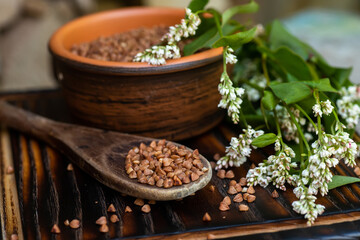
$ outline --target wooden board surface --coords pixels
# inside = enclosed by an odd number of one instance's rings
[[[134,198],[122,195],[100,184],[74,166],[74,171],[67,171],[68,159],[54,151],[43,143],[15,131],[2,128],[1,133],[0,155],[1,167],[1,200],[0,207],[1,217],[2,239],[8,239],[14,233],[21,235],[19,239],[116,239],[145,237],[151,239],[199,239],[216,238],[257,239],[326,238],[339,239],[345,236],[350,239],[360,236],[360,184],[354,184],[331,190],[327,197],[319,198],[318,202],[326,206],[326,211],[317,221],[314,227],[308,228],[304,219],[292,210],[291,203],[295,197],[290,189],[286,192],[279,191],[280,197],[276,199],[270,197],[274,187],[265,188],[256,187],[256,202],[248,204],[250,211],[241,213],[237,210],[238,204],[231,203],[230,211],[222,212],[218,210],[219,203],[226,195],[229,180],[221,180],[214,175],[210,184],[215,185],[215,192],[209,191],[209,185],[194,195],[179,201],[158,202],[151,206],[152,210],[149,214],[142,213],[139,206],[134,205]],[[60,121],[72,122],[59,92],[53,91],[38,93],[16,94],[7,94],[0,97],[32,111]],[[222,123],[211,131],[198,137],[181,142],[194,149],[198,148],[203,155],[210,160],[216,152],[222,155],[231,137],[237,135],[232,126]],[[95,222],[100,216],[110,217],[107,208],[111,203],[115,205],[120,220],[117,224],[109,223],[110,232],[101,234]],[[82,226],[75,230],[63,225],[63,221],[79,218]],[[250,158],[256,163],[267,157],[270,152],[264,151],[255,151]],[[237,180],[245,175],[252,162],[248,162],[243,167],[234,169]],[[334,170],[337,174],[356,175],[342,163]],[[56,222],[60,226],[61,234],[50,234],[51,227]],[[203,222],[202,217],[207,211],[212,218],[212,222]],[[14,166],[15,174],[5,174],[9,164]],[[124,213],[126,204],[133,209],[133,213]]]

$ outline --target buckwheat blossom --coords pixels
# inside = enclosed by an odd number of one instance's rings
[[[228,116],[231,117],[231,118],[234,123],[238,123],[239,121],[240,115],[239,117],[242,102],[243,102],[242,98],[241,98],[245,91],[243,88],[237,88],[233,87],[233,84],[226,71],[224,71],[221,76],[220,82],[218,86],[218,90],[222,97],[219,104],[218,103],[218,107],[223,108],[228,110]]]
[[[257,37],[261,36],[265,34],[265,29],[263,25],[261,24],[257,24],[256,26],[255,37]]]
[[[347,127],[351,129],[356,127],[359,121],[360,112],[360,108],[356,101],[360,100],[360,86],[352,86],[347,88],[343,87],[340,92],[341,93],[342,97],[338,99],[336,103],[338,110],[338,114],[346,121],[347,125]]]
[[[235,64],[237,61],[237,59],[235,55],[231,53],[235,52],[234,51],[232,48],[228,47],[227,47],[225,51],[225,54],[226,64]]]
[[[323,114],[328,115],[333,111],[333,107],[334,108],[329,100],[325,100],[327,101],[321,101],[321,102],[314,105],[312,109],[313,109],[313,114],[314,112],[315,117],[320,116],[321,118]]]
[[[329,100],[325,100],[327,101],[323,101],[320,103],[322,110],[323,114],[327,115],[331,114],[334,108]]]
[[[201,22],[200,18],[196,13],[192,13],[190,9],[186,9],[186,18],[181,20],[181,24],[169,27],[169,32],[162,37],[162,41],[163,41],[167,44],[163,46],[155,46],[140,53],[135,56],[133,60],[135,62],[146,62],[152,65],[162,65],[166,64],[166,59],[175,59],[180,58],[180,49],[176,44],[183,38],[187,38],[195,34],[197,29]]]
[[[170,44],[172,44],[176,42],[178,42],[183,38],[187,38],[191,36],[195,35],[197,29],[201,22],[201,20],[198,14],[194,13],[189,9],[187,7],[186,12],[186,18],[181,20],[181,24],[176,24],[175,26],[171,26],[168,33],[163,36],[162,41],[166,41]]]
[[[165,46],[153,46],[152,48],[148,49],[141,53],[139,53],[135,56],[133,61],[138,62],[147,62],[152,65],[162,65],[166,64],[166,59],[173,59],[180,58],[180,50],[178,46],[176,45],[167,45]]]
[[[246,177],[247,177],[248,184],[249,186],[258,184],[263,187],[265,187],[269,184],[272,183],[278,188],[285,191],[286,189],[285,184],[286,182],[293,185],[296,180],[293,175],[290,174],[290,168],[296,168],[297,166],[296,162],[291,162],[291,159],[295,157],[295,154],[293,150],[284,143],[281,150],[281,145],[279,141],[275,143],[275,149],[278,154],[269,156],[268,159],[258,165],[259,166],[249,170]]]
[[[350,166],[354,166],[357,153],[357,146],[355,142],[349,137],[349,134],[341,130],[338,130],[335,135],[323,133],[322,138],[317,140],[311,145],[313,150],[312,155],[308,158],[309,163],[306,169],[302,173],[302,183],[309,185],[308,191],[312,194],[316,195],[319,190],[322,196],[326,195],[328,191],[328,183],[331,182],[333,176],[330,170],[331,167],[335,167],[339,162],[340,159],[343,159],[345,163]]]
[[[247,84],[243,84],[243,86],[247,94],[249,100],[254,102],[259,100],[261,96],[260,92],[256,89]],[[256,85],[262,88],[265,88],[267,83],[266,80],[265,76],[261,74],[258,74],[254,76],[249,80],[249,83]]]
[[[217,162],[216,170],[223,168],[227,168],[233,166],[239,167],[242,163],[243,164],[250,155],[252,150],[251,145],[253,139],[264,134],[265,133],[261,130],[256,131],[250,126],[249,125],[247,129],[243,129],[244,134],[240,134],[238,138],[235,137],[231,138],[230,146],[226,147],[226,155],[219,159]]]
[[[321,105],[319,104],[315,104],[312,108],[313,112],[316,118],[318,116],[322,117]]]
[[[303,216],[308,220],[308,224],[311,225],[315,220],[318,215],[322,214],[324,210],[324,206],[315,203],[316,197],[319,191],[322,196],[328,194],[328,184],[332,179],[332,175],[330,168],[334,167],[338,164],[340,159],[343,159],[345,163],[350,166],[355,166],[355,159],[357,155],[357,144],[350,138],[348,133],[344,132],[342,124],[338,122],[336,126],[337,131],[334,135],[323,132],[319,135],[319,139],[312,143],[312,153],[309,157],[307,167],[301,172],[301,176],[297,182],[297,186],[294,190],[295,195],[300,199],[292,204],[295,211],[306,216]]]
[[[297,187],[293,190],[293,191],[299,200],[293,202],[292,204],[294,211],[295,211],[300,214],[305,215],[304,217],[308,220],[307,223],[308,225],[312,225],[316,219],[318,215],[321,215],[324,211],[325,207],[323,205],[315,203],[316,198],[313,194],[309,193],[308,188],[307,188],[302,185]]]
[[[276,110],[280,126],[281,129],[284,137],[287,141],[291,141],[293,140],[297,143],[299,143],[299,140],[298,131],[295,124],[291,119],[290,115],[287,110],[287,109],[277,104],[276,109]],[[300,116],[300,110],[291,108],[290,110],[291,110],[296,120],[300,125],[300,126],[304,126],[306,123],[306,119]]]

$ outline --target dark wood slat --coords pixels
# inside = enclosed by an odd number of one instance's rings
[[[93,239],[93,236],[97,236],[97,239],[109,239],[109,233],[99,233],[99,226],[95,224],[96,220],[102,216],[105,216],[108,220],[108,216],[106,210],[106,201],[102,190],[99,183],[85,174],[81,174],[80,170],[75,167],[73,172],[76,174],[76,179],[78,183],[83,211],[83,220],[82,222],[84,230],[84,239]],[[89,208],[92,211],[88,211]]]
[[[25,226],[24,217],[24,207],[23,186],[23,171],[24,173],[23,164],[23,147],[22,149],[20,134],[14,131],[10,131],[10,133],[12,141],[12,149],[16,176],[17,190],[18,191],[19,209],[21,217],[21,220],[22,226]],[[27,239],[27,232],[25,231],[23,232],[24,236],[24,239]]]
[[[70,184],[70,188],[72,193],[72,205],[73,203],[72,212],[69,214],[72,214],[70,218],[68,218],[69,220],[70,221],[74,219],[78,219],[80,222],[80,227],[77,229],[71,229],[74,235],[74,239],[79,240],[84,238],[83,231],[83,218],[82,203],[80,191],[78,185],[76,176],[74,171],[67,171],[67,177]],[[76,169],[75,166],[74,169]]]
[[[45,145],[41,145],[42,158],[44,166],[45,173],[45,177],[47,182],[47,187],[46,192],[48,192],[48,195],[46,196],[47,208],[49,216],[48,230],[49,229],[51,229],[54,224],[56,224],[60,227],[59,220],[59,215],[60,207],[58,193],[53,179],[51,174],[50,165],[50,159],[49,154]],[[56,234],[51,234],[51,239],[56,239]]]
[[[31,230],[33,235],[36,240],[40,240],[41,239],[41,235],[39,222],[39,218],[38,195],[38,188],[37,171],[34,157],[34,153],[31,144],[31,140],[27,139],[27,148],[30,162],[31,174],[30,180],[31,192],[31,197],[30,201],[31,207],[31,213],[28,214],[33,216],[32,217],[32,228]],[[30,235],[29,231],[28,234]]]
[[[18,196],[16,182],[16,177],[14,172],[8,172],[9,168],[15,169],[14,163],[11,150],[11,138],[8,131],[4,126],[0,126],[0,193],[0,226],[2,238],[6,239],[10,239],[15,234],[20,240],[24,239],[22,224],[21,219],[21,213],[19,207]]]
[[[154,223],[151,212],[149,213],[143,213],[143,218],[144,234],[147,235],[151,235],[155,233],[154,228]]]
[[[163,205],[164,207],[169,220],[174,227],[175,225],[176,231],[181,232],[181,231],[185,231],[186,228],[184,223],[178,214],[174,211],[173,210],[170,204],[171,203],[164,203]]]
[[[116,212],[114,213],[110,213],[109,215],[115,214],[118,216],[119,220],[119,222],[111,224],[110,225],[110,232],[115,232],[111,235],[118,237],[118,238],[122,238],[123,236],[123,227],[124,229],[123,217],[125,205],[122,199],[117,198],[115,193],[109,189],[107,188],[105,189],[104,189],[106,197],[106,199],[110,199],[107,202],[107,206],[110,206],[108,205],[113,204],[116,210]],[[114,228],[113,230],[111,229]]]
[[[59,213],[59,227],[61,230],[61,239],[83,239],[82,233],[82,229],[72,229],[69,227],[67,227],[63,224],[65,220],[71,221],[73,219],[77,219],[82,220],[82,212],[80,195],[76,180],[73,172],[67,170],[67,166],[69,163],[64,157],[58,154],[51,149],[46,147],[46,151],[48,155],[50,168],[50,173],[49,173],[52,177],[55,187],[58,193],[59,202],[60,206]]]

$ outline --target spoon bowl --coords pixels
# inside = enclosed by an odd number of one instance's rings
[[[143,143],[147,145],[152,141],[157,139],[116,132],[86,127],[54,121],[26,111],[10,105],[4,101],[0,101],[0,121],[6,125],[44,141],[67,156],[73,163],[103,184],[115,190],[135,197],[156,200],[173,200],[183,198],[206,186],[210,181],[212,174],[211,166],[204,156],[199,155],[204,167],[209,169],[196,181],[178,186],[174,186],[167,189],[140,183],[135,179],[129,178],[125,170],[125,159],[127,154],[130,149]],[[172,143],[178,146],[180,144]]]

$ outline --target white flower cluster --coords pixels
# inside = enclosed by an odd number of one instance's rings
[[[173,44],[180,41],[183,38],[187,38],[193,35],[195,35],[197,29],[201,22],[201,20],[198,14],[194,13],[189,9],[187,7],[186,12],[186,17],[188,18],[181,20],[181,24],[176,24],[175,26],[171,26],[168,33],[163,36],[162,41],[166,41],[170,44]]]
[[[297,143],[299,143],[299,136],[298,131],[295,124],[291,119],[290,115],[285,107],[278,105],[277,104],[276,109],[276,110],[281,129],[285,139],[288,141],[294,140]],[[293,113],[296,120],[303,127],[306,123],[306,119],[300,116],[300,110],[291,108],[292,113]],[[305,136],[308,138],[312,138],[311,134],[307,135],[309,136]]]
[[[342,98],[338,99],[336,103],[338,110],[338,114],[346,121],[347,125],[347,127],[351,129],[356,127],[359,121],[360,112],[360,108],[358,104],[356,103],[360,98],[360,86],[353,86],[346,88],[342,88],[340,92],[342,96]]]
[[[329,100],[324,101],[326,102],[322,101],[314,105],[313,108],[312,107],[315,117],[320,116],[321,118],[323,114],[328,115],[333,111],[333,107],[334,108]]]
[[[239,115],[241,107],[242,102],[243,102],[242,98],[241,98],[245,91],[243,88],[234,88],[231,80],[225,70],[222,74],[219,85],[218,86],[218,90],[222,97],[218,106],[219,107],[223,108],[228,110],[228,116],[232,118],[233,123],[238,123],[239,121],[240,116]]]
[[[304,217],[308,220],[307,225],[312,225],[316,219],[318,215],[321,215],[324,211],[325,207],[323,205],[315,203],[316,197],[313,195],[309,193],[307,188],[301,185],[301,186],[296,187],[293,192],[294,192],[296,196],[299,200],[292,203],[293,208],[296,212],[300,214],[305,215]]]
[[[270,183],[272,183],[278,188],[285,191],[286,189],[285,184],[286,182],[293,185],[296,180],[289,172],[291,168],[296,168],[297,164],[295,162],[291,162],[291,159],[295,157],[295,154],[293,150],[284,143],[281,151],[281,145],[279,142],[275,142],[275,150],[277,150],[279,154],[269,156],[267,160],[259,164],[258,167],[249,170],[246,177],[247,177],[248,185],[255,185],[259,184],[260,186],[265,187]]]
[[[139,53],[134,57],[133,61],[138,62],[146,62],[152,65],[162,65],[166,64],[166,59],[175,59],[180,58],[180,50],[178,46],[174,44],[170,45],[162,46],[153,46],[152,48],[148,49],[141,53]]]
[[[257,37],[261,36],[265,34],[265,29],[263,25],[261,24],[257,24],[256,26],[255,37]]]
[[[227,168],[233,166],[239,167],[242,163],[243,164],[250,155],[252,150],[251,148],[251,144],[253,139],[264,134],[265,133],[261,130],[256,131],[250,126],[249,125],[247,129],[243,129],[244,134],[240,134],[238,138],[232,137],[234,138],[231,138],[230,146],[226,147],[226,155],[217,161],[217,165],[215,169],[217,170],[223,168]]]
[[[255,102],[259,100],[261,96],[260,92],[256,89],[247,84],[242,85],[247,93],[248,99]],[[254,76],[249,80],[250,83],[258,86],[262,88],[265,88],[267,83],[266,80],[265,76],[261,74],[258,74]]]
[[[186,9],[186,19],[181,19],[181,24],[178,24],[169,28],[169,32],[162,37],[162,41],[165,41],[167,44],[164,46],[154,46],[149,49],[147,49],[143,52],[139,53],[134,57],[133,62],[146,62],[152,65],[162,65],[166,64],[166,59],[175,59],[180,58],[180,49],[176,44],[183,38],[187,38],[191,36],[191,35],[195,35],[197,29],[201,22],[200,18],[196,13],[192,13],[190,9]]]
[[[233,53],[234,51],[231,47],[227,47],[225,51],[225,54],[226,64],[235,64],[237,62],[237,58],[236,57]]]
[[[319,191],[322,196],[328,194],[328,184],[332,179],[332,175],[330,168],[335,166],[339,163],[339,159],[343,159],[347,165],[354,166],[357,153],[357,144],[350,138],[348,133],[339,130],[335,135],[327,134],[323,132],[321,140],[320,138],[312,144],[313,154],[308,158],[309,162],[306,168],[301,173],[301,178],[298,180],[297,187],[293,190],[299,200],[294,202],[292,204],[295,211],[304,215],[310,225],[314,222],[317,216],[323,212],[324,208],[323,206],[315,203],[316,198],[315,196]]]

